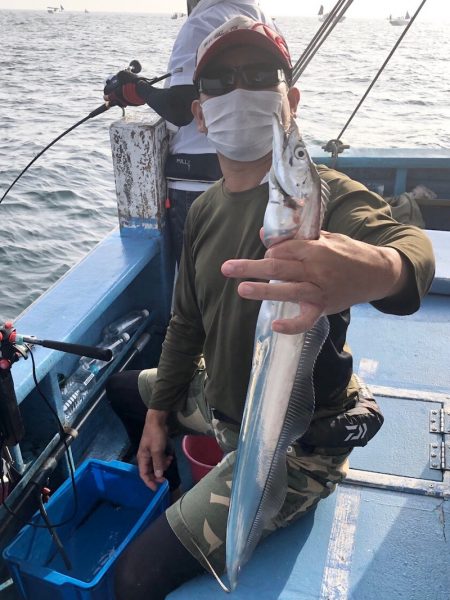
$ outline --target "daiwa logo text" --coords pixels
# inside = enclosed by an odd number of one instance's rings
[[[344,427],[350,432],[344,441],[346,442],[352,440],[358,440],[362,439],[366,436],[367,430],[367,426],[368,425],[365,424],[361,425],[349,425]]]

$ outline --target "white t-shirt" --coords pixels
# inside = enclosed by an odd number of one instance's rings
[[[243,15],[265,23],[272,27],[276,28],[272,19],[265,16],[259,7],[257,0],[201,0],[193,10],[180,30],[174,44],[168,67],[168,72],[178,68],[184,69],[166,80],[165,86],[186,85],[191,85],[193,81],[197,48],[209,33],[229,19],[237,15]],[[171,154],[192,154],[215,153],[205,134],[198,132],[196,124],[193,120],[189,125],[179,128],[169,123],[168,126],[172,134],[170,139],[169,150]],[[199,191],[207,189],[208,185],[195,182],[190,183],[184,180],[179,182],[169,181],[169,187],[186,190]]]

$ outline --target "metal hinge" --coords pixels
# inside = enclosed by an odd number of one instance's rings
[[[445,442],[434,442],[430,444],[429,461],[429,465],[430,469],[444,470],[450,470],[450,441]]]
[[[430,411],[430,420],[429,429],[430,433],[450,433],[450,409],[434,409]]]

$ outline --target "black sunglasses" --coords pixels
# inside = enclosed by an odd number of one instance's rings
[[[199,92],[207,95],[214,96],[224,95],[235,89],[238,79],[247,89],[258,90],[277,86],[279,83],[289,81],[282,68],[266,64],[251,64],[237,67],[225,67],[209,72],[207,71],[200,76],[195,83]]]

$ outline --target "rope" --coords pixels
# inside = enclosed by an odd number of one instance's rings
[[[402,34],[399,38],[386,59],[382,65],[366,91],[354,110],[338,136],[335,141],[339,141],[351,122],[364,101],[368,95],[391,58],[394,53],[403,39],[427,0],[423,0],[416,11],[406,27]]]
[[[354,0],[338,0],[333,8],[322,23],[318,30],[311,40],[294,66],[292,80],[294,84],[297,81],[317,52],[339,22],[353,1]]]

